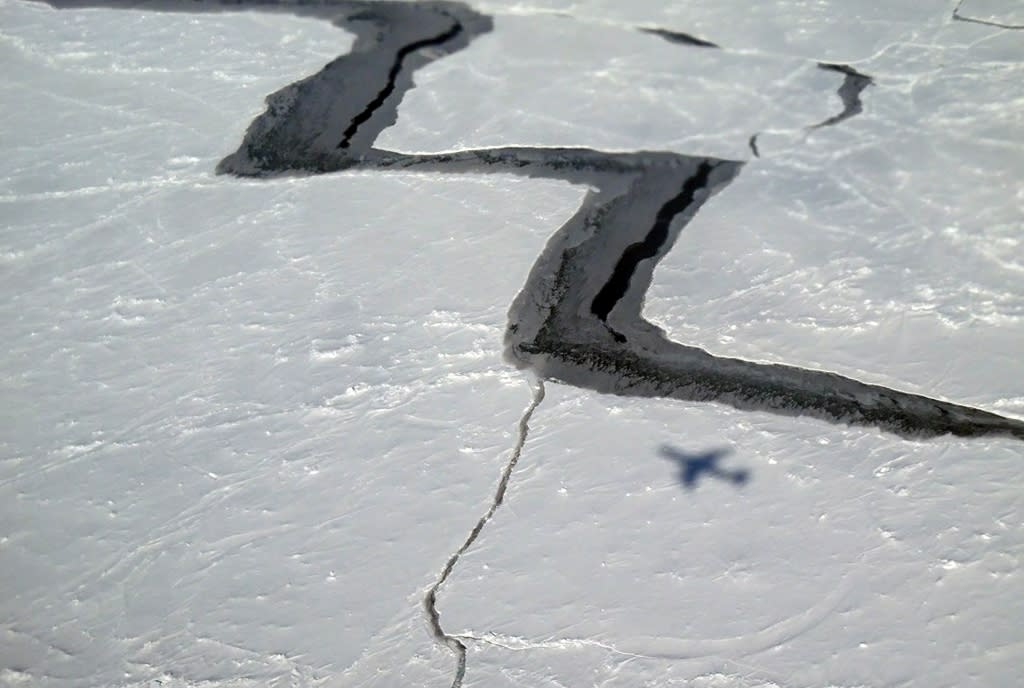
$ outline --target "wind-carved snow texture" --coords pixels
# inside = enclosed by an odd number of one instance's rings
[[[502,471],[495,494],[489,507],[479,520],[461,546],[451,555],[434,585],[427,592],[424,599],[424,606],[432,633],[436,641],[449,647],[455,655],[457,660],[456,672],[452,684],[452,688],[459,688],[462,684],[466,669],[466,647],[460,638],[444,631],[440,621],[440,614],[437,608],[437,594],[448,579],[461,556],[471,547],[503,502],[512,473],[521,456],[529,430],[529,422],[534,412],[544,399],[545,391],[543,379],[538,378],[531,403],[525,411],[518,425],[517,440],[509,459]]]
[[[837,124],[862,112],[863,106],[860,97],[861,92],[873,83],[872,78],[859,72],[848,65],[824,63],[819,63],[818,68],[825,70],[838,72],[845,75],[844,80],[837,92],[843,102],[843,110],[838,114],[810,127],[810,130]],[[752,140],[752,148],[756,151]]]
[[[322,70],[267,97],[267,110],[252,122],[239,149],[219,162],[217,172],[258,177],[292,173],[324,173],[350,169],[411,170],[445,173],[507,173],[568,181],[591,188],[579,210],[549,240],[511,306],[505,338],[506,357],[517,366],[535,371],[540,379],[551,379],[605,393],[724,403],[739,409],[808,416],[831,422],[873,426],[907,437],[1007,435],[1024,440],[1024,422],[985,411],[869,384],[828,372],[714,356],[699,348],[674,342],[640,314],[655,268],[699,209],[741,172],[744,162],[665,152],[612,153],[584,148],[503,147],[432,154],[406,154],[373,147],[376,137],[396,120],[397,108],[417,69],[463,48],[493,27],[490,18],[456,2],[338,2],[311,4],[252,3],[253,7],[327,19],[357,35],[351,52],[327,64]],[[491,505],[427,593],[424,602],[433,636],[454,651],[459,660],[454,685],[459,685],[465,670],[465,645],[441,628],[435,598],[461,555],[471,546],[502,501],[512,469],[520,455],[530,417],[544,395],[540,385],[520,424],[520,434]],[[129,0],[48,0],[57,7],[109,6],[192,12],[236,10],[247,5],[221,0],[183,4],[164,0],[140,3]],[[871,79],[842,65],[821,65],[847,75],[840,92],[845,111],[818,126],[837,123],[860,110],[859,94]],[[748,143],[757,156],[756,135]]]

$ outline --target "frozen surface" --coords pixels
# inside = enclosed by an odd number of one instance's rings
[[[955,9],[954,17],[962,21],[1015,30],[1024,29],[1024,10],[1019,3],[1007,0],[961,0]]]
[[[547,239],[578,208],[586,189],[558,182],[508,177],[366,172],[253,181],[212,175],[271,93],[349,50],[351,36],[323,21],[253,13],[195,15],[51,8],[0,1],[4,151],[0,166],[3,383],[0,393],[0,685],[80,686],[449,685],[452,658],[429,637],[422,596],[488,505],[530,397],[530,378],[501,360],[506,312]],[[675,338],[724,355],[809,366],[1024,417],[1024,265],[1021,260],[1023,50],[1015,32],[951,19],[948,10],[910,1],[871,7],[835,2],[741,10],[731,3],[675,9],[652,3],[480,4],[497,14],[494,32],[424,69],[379,144],[410,153],[513,144],[660,150],[751,159],[736,181],[704,206],[656,271],[644,313]],[[1020,495],[1024,443],[1001,439],[909,441],[870,430],[683,402],[609,397],[550,383],[502,506],[438,593],[441,621],[468,646],[467,686],[1012,686],[1024,661],[1024,507]],[[839,113],[841,76],[815,68],[816,61],[852,62],[875,79],[858,116],[806,136],[802,128]],[[632,29],[651,25],[696,34],[732,51],[687,48]],[[965,0],[960,13],[1018,23],[1013,4]],[[700,472],[688,489],[680,471],[718,454],[722,473]],[[752,160],[746,140],[759,131],[762,158]],[[746,470],[742,486],[721,478]]]
[[[416,78],[420,88],[411,91],[401,106],[399,121],[380,138],[382,146],[418,152],[501,145],[585,146],[606,150],[664,150],[729,158],[746,158],[748,137],[770,125],[794,129],[827,116],[834,105],[811,85],[837,82],[815,72],[814,63],[787,56],[752,57],[718,50],[685,48],[623,26],[587,25],[573,21],[514,16],[498,16],[495,31],[478,39],[466,50],[424,68]],[[780,95],[792,95],[786,107],[771,104]],[[457,108],[450,107],[468,91],[475,95]],[[548,65],[560,65],[554,73]]]
[[[879,82],[864,92],[865,112],[837,126],[813,132],[805,144],[751,163],[734,183],[709,202],[714,210],[698,216],[687,228],[674,250],[659,264],[644,312],[677,339],[708,348],[714,353],[821,368],[916,392],[927,392],[1024,417],[1024,400],[1018,380],[1023,379],[1024,303],[1021,229],[1024,219],[1020,181],[1024,176],[1024,123],[1012,103],[1024,100],[1024,46],[1017,41],[1012,51],[1002,42],[1007,33],[956,22],[937,32],[929,46],[906,46],[857,66]],[[984,352],[984,364],[965,353]]]
[[[1015,441],[915,443],[816,423],[694,405],[602,397],[554,386],[537,414],[507,509],[498,513],[482,546],[465,559],[448,592],[449,628],[477,640],[468,664],[487,686],[578,685],[680,685],[740,686],[1011,685],[1019,665],[1021,604],[1020,447]],[[721,469],[750,471],[743,487],[704,474],[690,490],[683,488],[678,464],[664,459],[665,447],[694,461],[709,451],[724,450]]]
[[[505,312],[550,231],[549,223],[574,211],[581,190],[551,182],[389,175],[254,182],[212,177],[212,169],[270,91],[323,63],[316,54],[274,59],[273,79],[262,66],[291,31],[343,52],[348,37],[325,23],[276,18],[137,14],[98,10],[68,14],[18,3],[3,6],[5,30],[19,29],[3,85],[36,107],[33,124],[4,158],[3,317],[5,342],[0,510],[5,528],[0,554],[3,587],[0,685],[140,685],[157,678],[299,685],[340,672],[368,652],[370,673],[416,653],[440,655],[442,676],[448,675],[447,655],[434,649],[421,618],[420,595],[484,504],[529,393],[528,380],[500,360]],[[66,95],[82,78],[74,67],[51,67],[35,62],[68,20],[87,35],[109,31],[106,59],[122,65],[96,88]],[[193,49],[170,60],[161,41],[118,53],[112,44],[119,20],[141,31],[197,36]],[[374,661],[373,637],[397,624],[414,643],[406,656]],[[234,51],[247,53],[249,76],[211,84],[202,77]],[[236,115],[222,118],[206,104],[212,91]],[[511,196],[531,199],[496,216]],[[227,31],[226,20],[246,29],[244,35]],[[37,106],[59,96],[60,108]]]

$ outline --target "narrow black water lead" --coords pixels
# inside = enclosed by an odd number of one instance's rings
[[[710,162],[705,161],[700,164],[696,173],[686,181],[679,193],[664,204],[658,211],[653,225],[643,241],[630,244],[623,252],[608,280],[592,301],[591,312],[601,320],[606,322],[611,311],[628,290],[632,276],[641,260],[656,257],[669,236],[669,225],[674,217],[685,210],[692,204],[697,191],[706,187],[709,176],[714,167]]]
[[[363,110],[354,117],[344,132],[338,148],[348,148],[352,138],[356,133],[361,125],[368,121],[394,91],[396,80],[408,55],[420,49],[445,43],[456,37],[462,32],[463,26],[456,20],[453,25],[446,31],[434,37],[420,40],[403,46],[397,53],[394,61],[389,71],[386,84]]]
[[[673,43],[695,47],[708,48],[719,48],[720,46],[712,42],[699,38],[687,33],[652,27],[642,27],[638,30],[642,32],[660,37],[668,41]]]

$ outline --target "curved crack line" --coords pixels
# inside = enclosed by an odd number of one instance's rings
[[[466,647],[459,636],[446,633],[440,623],[440,615],[436,605],[438,592],[450,576],[462,555],[472,546],[504,500],[512,473],[521,455],[529,430],[529,422],[534,412],[543,400],[545,395],[545,386],[542,378],[537,378],[533,397],[518,424],[518,437],[509,459],[502,471],[494,497],[488,509],[480,518],[462,545],[450,556],[437,580],[426,592],[423,603],[431,632],[437,642],[450,648],[457,660],[456,671],[451,684],[452,688],[460,688],[465,674],[466,666]]]
[[[838,114],[828,118],[817,124],[807,127],[811,130],[836,124],[863,112],[863,106],[860,95],[863,90],[874,83],[873,78],[847,65],[821,62],[817,66],[822,70],[838,72],[845,75],[844,81],[837,92],[843,104],[843,110]],[[752,147],[757,155],[756,148]]]
[[[459,35],[463,30],[462,24],[455,20],[453,25],[446,31],[434,37],[419,40],[404,46],[398,50],[394,61],[389,71],[386,84],[363,110],[352,119],[337,147],[343,149],[349,147],[351,140],[360,126],[369,120],[395,90],[397,78],[402,69],[406,57],[417,50],[424,48],[443,44]]]

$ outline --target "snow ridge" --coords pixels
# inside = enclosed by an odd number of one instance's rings
[[[461,556],[471,547],[503,502],[507,491],[511,475],[520,458],[529,430],[529,422],[534,412],[543,400],[545,395],[544,379],[537,378],[531,402],[526,409],[518,424],[518,437],[509,459],[503,469],[493,498],[487,510],[480,518],[460,547],[450,556],[436,581],[427,591],[423,602],[430,629],[436,641],[450,648],[458,660],[451,688],[459,688],[462,684],[466,668],[466,646],[458,637],[445,632],[440,622],[440,615],[437,609],[437,595],[439,590],[449,578]]]

